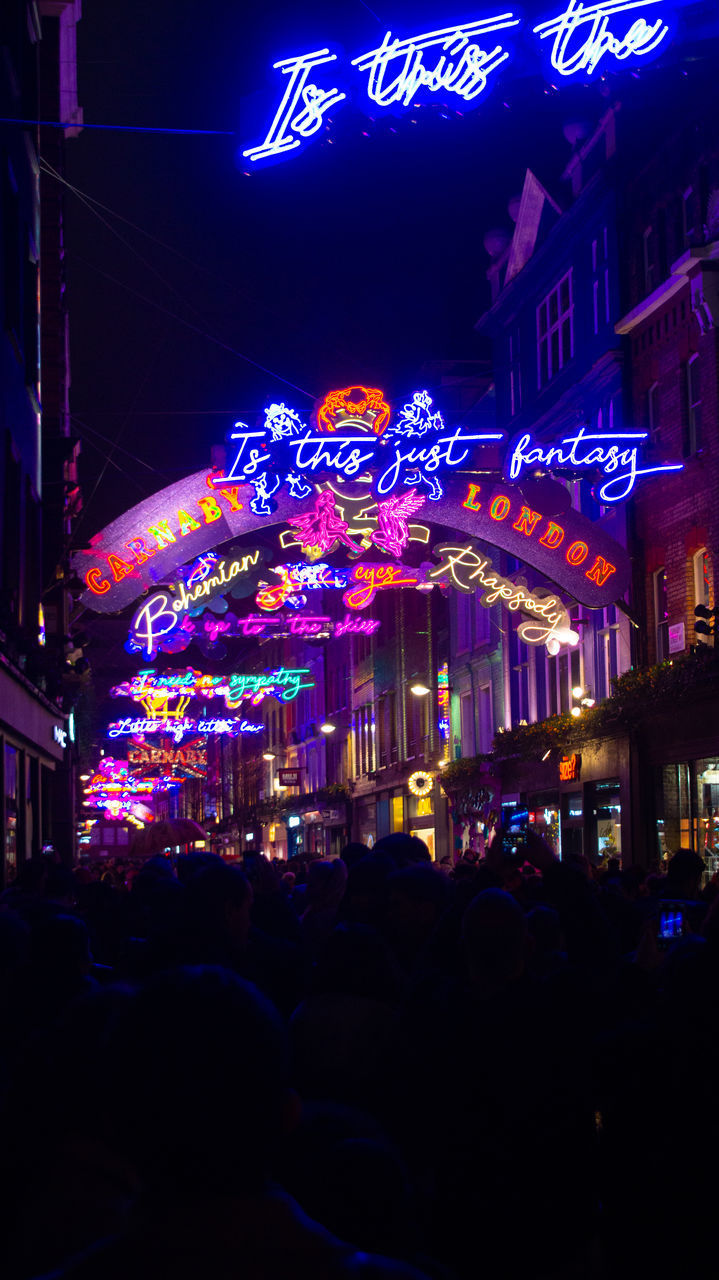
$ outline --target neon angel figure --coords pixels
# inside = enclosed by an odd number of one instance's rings
[[[320,493],[315,504],[315,510],[299,516],[289,518],[289,522],[295,529],[298,535],[298,540],[302,548],[310,551],[316,549],[321,554],[326,553],[337,540],[347,546],[352,551],[358,553],[364,549],[353,542],[348,533],[348,523],[340,518],[335,512],[334,494],[328,489]]]
[[[411,106],[418,91],[424,88],[435,94],[442,90],[454,93],[467,103],[473,103],[486,88],[489,75],[509,58],[509,53],[498,44],[485,50],[476,41],[493,32],[518,26],[519,22],[510,12],[493,17],[420,34],[403,40],[393,38],[389,30],[385,35],[382,44],[353,60],[352,65],[369,73],[367,92],[371,100],[383,107],[399,104],[405,107]],[[423,64],[424,52],[436,49],[436,61],[430,67]]]
[[[542,39],[554,37],[550,58],[551,64],[555,71],[566,77],[582,72],[590,77],[607,54],[620,61],[647,56],[655,51],[669,33],[669,27],[660,16],[654,23],[647,23],[643,17],[634,17],[634,11],[658,4],[662,0],[602,0],[598,3],[586,5],[579,0],[569,0],[566,9],[561,14],[534,27],[534,32]],[[623,16],[622,35],[615,35],[609,28],[610,19]]]
[[[396,495],[383,502],[377,504],[378,529],[371,534],[370,541],[396,558],[400,558],[403,550],[409,540],[408,519],[424,505],[425,497],[417,495],[414,487],[409,493]]]
[[[262,143],[243,152],[243,156],[253,161],[265,160],[279,156],[300,146],[304,140],[315,134],[321,128],[325,113],[347,96],[336,88],[325,90],[308,81],[309,73],[313,68],[336,60],[336,55],[325,49],[279,61],[272,65],[290,78],[279,106]]]
[[[271,514],[272,508],[271,497],[281,485],[280,476],[272,475],[267,471],[263,471],[250,479],[250,483],[255,491],[255,496],[250,502],[250,508],[255,515],[266,516]]]

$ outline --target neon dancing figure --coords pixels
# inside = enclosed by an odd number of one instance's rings
[[[309,496],[312,492],[312,486],[306,483],[297,472],[291,471],[286,475],[285,480],[289,488],[289,496],[296,499],[303,499]]]
[[[424,497],[418,496],[414,487],[409,493],[397,495],[377,504],[378,529],[371,534],[370,541],[396,558],[400,558],[403,550],[409,540],[408,519],[424,505]]]
[[[256,516],[267,516],[271,514],[273,506],[270,501],[271,497],[281,485],[281,479],[277,476],[270,477],[270,472],[264,471],[250,479],[250,483],[255,490],[255,497],[250,502],[250,508]],[[271,486],[267,484],[269,479]]]
[[[338,541],[347,546],[352,552],[359,553],[364,549],[352,541],[348,533],[348,523],[340,518],[336,513],[333,493],[330,489],[322,491],[317,499],[314,511],[298,516],[289,518],[289,522],[297,532],[299,542],[304,551],[316,550],[321,554],[325,553]]]

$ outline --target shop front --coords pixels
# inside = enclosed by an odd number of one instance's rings
[[[714,756],[656,766],[654,773],[657,812],[656,821],[657,853],[661,869],[665,869],[668,860],[677,848],[692,848],[705,859],[708,876],[712,875],[719,870],[719,748]]]
[[[69,723],[64,716],[27,682],[22,683],[0,670],[0,815],[3,821],[4,845],[0,861],[0,885],[11,882],[24,861],[50,848],[70,863],[76,839],[72,799],[72,770]]]
[[[597,870],[606,866],[610,858],[618,858],[627,866],[632,860],[631,827],[632,822],[630,748],[628,736],[589,740],[576,749],[540,762],[508,760],[502,762],[502,820],[512,819],[516,808],[526,812],[527,825],[545,838],[560,858],[585,857]]]
[[[406,799],[408,831],[411,836],[417,837],[425,843],[434,862],[437,856],[436,821],[436,806],[439,787],[434,774],[429,771],[417,771],[410,776],[407,783],[408,794]]]
[[[322,819],[325,835],[325,855],[332,859],[340,857],[344,848],[349,841],[349,827],[347,821],[347,814],[345,804],[340,807],[322,810]]]
[[[669,715],[655,716],[645,727],[641,742],[644,792],[643,823],[647,847],[647,865],[664,871],[668,861],[678,848],[690,848],[705,859],[707,878],[719,868],[719,695],[711,692],[703,698],[687,698]]]
[[[363,844],[368,848],[372,848],[377,840],[377,801],[375,795],[357,797],[354,807],[354,839]]]

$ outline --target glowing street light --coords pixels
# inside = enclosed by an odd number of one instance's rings
[[[323,734],[327,735],[331,734],[335,732],[336,726],[328,722],[326,722],[320,725],[320,730]]]
[[[427,686],[420,682],[417,682],[410,686],[410,691],[413,695],[421,697],[428,695],[431,691]]]

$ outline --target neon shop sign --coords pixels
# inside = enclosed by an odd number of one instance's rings
[[[240,734],[257,734],[263,731],[264,725],[238,719],[198,719],[187,717],[157,719],[153,718],[139,719],[129,717],[109,724],[107,728],[107,736],[111,738],[126,736],[142,737],[146,735],[161,734],[173,738],[176,743],[180,743],[186,735],[222,735],[234,737]]]
[[[595,4],[569,0],[564,8],[559,4],[556,11],[528,31],[518,16],[509,11],[401,37],[387,31],[379,44],[357,56],[346,65],[327,47],[281,59],[272,65],[281,78],[281,97],[262,141],[241,152],[250,164],[281,160],[320,134],[333,110],[349,99],[373,118],[382,109],[400,113],[433,101],[465,111],[477,107],[514,57],[520,40],[548,61],[550,79],[590,81],[594,75],[636,64],[662,53],[671,29],[666,20],[668,5],[661,0],[602,0]]]
[[[172,767],[204,767],[207,763],[207,751],[203,748],[189,745],[175,748],[161,748],[141,746],[128,746],[128,762],[132,764],[159,765],[164,765]]]

